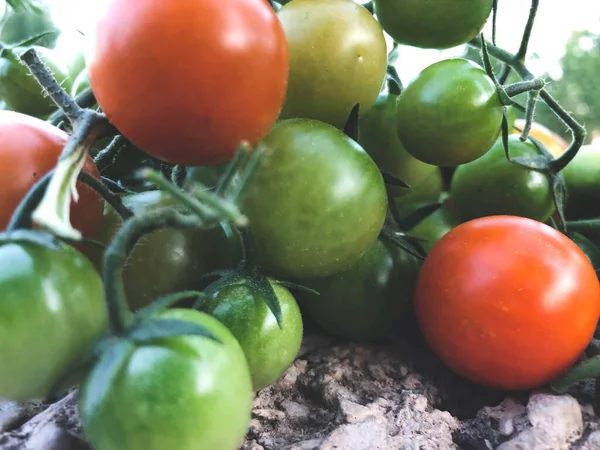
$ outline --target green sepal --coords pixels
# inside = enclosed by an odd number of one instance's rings
[[[140,323],[128,332],[128,338],[137,344],[145,344],[150,343],[156,340],[179,336],[192,335],[207,338],[222,344],[222,340],[206,328],[201,325],[184,320],[167,318],[157,318],[159,319],[148,320]]]

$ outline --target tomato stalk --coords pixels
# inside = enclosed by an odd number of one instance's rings
[[[116,135],[106,148],[98,152],[94,158],[94,162],[101,173],[111,162],[112,162],[114,158],[123,148],[127,143],[126,139],[121,135]]]
[[[503,87],[504,91],[509,97],[513,97],[521,94],[527,92],[538,91],[544,88],[546,82],[541,78],[534,78],[532,79],[514,83]]]

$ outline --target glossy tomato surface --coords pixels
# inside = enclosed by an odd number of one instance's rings
[[[353,107],[359,102],[359,113],[366,113],[375,101],[383,84],[387,66],[387,50],[383,31],[370,12],[353,0],[293,0],[285,5],[278,13],[289,46],[290,68],[287,95],[280,118],[308,118],[324,121],[342,129]]]
[[[265,302],[264,293],[254,287],[251,280],[242,280],[214,292],[202,306],[202,310],[210,314],[226,325],[239,342],[246,355],[255,391],[262,389],[273,383],[291,366],[299,351],[303,334],[303,325],[300,310],[293,295],[283,286],[271,281],[272,287],[281,307],[282,317],[282,328],[280,328],[274,315]]]
[[[114,125],[136,145],[151,155],[168,162],[186,165],[198,165],[218,163],[231,158],[243,140],[255,143],[264,137],[278,117],[285,97],[289,67],[287,45],[282,27],[272,7],[265,0],[232,0],[214,1],[178,0],[174,2],[161,0],[109,0],[98,21],[86,55],[90,84],[101,108]]]
[[[549,219],[555,210],[551,182],[547,174],[512,163],[507,159],[501,137],[486,154],[476,160],[458,167],[452,177],[450,191],[454,206],[463,220],[492,215],[513,215],[527,217],[543,222]],[[542,155],[540,151],[533,142],[520,140],[517,135],[510,135],[508,145],[510,158]]]
[[[346,270],[328,277],[302,280],[301,284],[317,291],[319,295],[300,291],[297,295],[303,306],[314,321],[331,334],[355,341],[368,341],[384,337],[390,333],[413,309],[414,291],[419,265],[418,260],[392,243],[385,241],[380,238],[370,248],[357,263]]]
[[[397,42],[401,44],[424,48],[447,49],[464,43],[475,37],[482,29],[492,10],[493,0],[437,0],[433,3],[421,0],[374,0],[374,10],[384,30]]]
[[[262,267],[281,277],[298,278],[325,276],[344,270],[357,261],[376,240],[385,219],[387,202],[385,186],[380,171],[364,149],[338,129],[323,122],[306,119],[288,119],[277,124],[263,142],[271,151],[263,159],[246,192],[241,210],[247,215]]]
[[[127,299],[132,309],[138,309],[155,301],[158,297],[185,290],[201,288],[202,276],[214,270],[234,267],[241,260],[241,247],[239,234],[225,223],[211,230],[165,228],[153,232],[142,237],[129,255],[122,272],[123,281]],[[137,215],[163,206],[175,206],[175,199],[160,191],[149,191],[125,196],[122,202]],[[121,226],[123,221],[112,207],[106,206],[100,240],[108,245]]]
[[[0,352],[2,360],[0,367],[0,398],[20,402],[35,400],[44,400],[54,386],[81,354],[105,332],[107,325],[107,312],[101,279],[88,259],[72,247],[58,242],[56,248],[49,248],[38,244],[26,242],[1,242],[0,247]]]
[[[380,169],[407,183],[411,188],[388,186],[388,190],[395,196],[410,195],[428,179],[432,178],[428,185],[432,186],[435,181],[433,173],[440,170],[435,166],[424,163],[410,155],[405,149],[399,139],[396,129],[396,123],[395,118],[398,95],[391,93],[380,95],[373,106],[361,119],[359,123],[359,136],[358,143],[369,153]]]
[[[478,158],[487,152],[497,138],[501,126],[503,111],[494,83],[481,67],[471,61],[460,58],[453,58],[437,62],[424,69],[403,91],[398,101],[396,112],[397,131],[401,142],[410,154],[421,161],[438,166],[452,166],[469,162]]]
[[[188,321],[206,328],[220,339],[222,343],[200,336],[185,335],[160,339],[143,344],[134,345],[107,391],[101,396],[90,388],[89,379],[82,384],[79,396],[79,412],[85,436],[95,450],[125,449],[130,450],[180,450],[210,449],[219,450],[238,450],[250,423],[253,394],[248,367],[241,347],[225,326],[209,315],[192,310],[172,309],[159,314],[156,318]]]
[[[430,252],[421,269],[417,283],[416,310],[420,326],[426,339],[438,356],[455,372],[482,385],[511,390],[534,388],[545,384],[568,369],[582,353],[592,337],[600,314],[600,286],[593,267],[586,256],[573,241],[549,226],[527,218],[512,216],[493,216],[474,220],[461,224],[442,237]]]
[[[600,216],[600,145],[594,144],[590,145],[582,146],[575,157],[562,172],[564,176],[568,194],[567,201],[566,213],[569,218],[573,219],[590,218]]]
[[[12,214],[23,198],[39,179],[55,167],[61,152],[68,139],[68,135],[50,124],[39,119],[11,111],[0,111],[0,185],[3,191],[0,197],[0,229],[5,229]],[[93,190],[79,181],[76,186],[79,193],[79,200],[71,204],[71,217],[73,226],[87,238],[95,237],[100,228],[103,208],[103,201]],[[89,156],[85,162],[83,171],[99,179],[100,175],[92,160]]]

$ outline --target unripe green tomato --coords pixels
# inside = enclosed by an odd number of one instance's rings
[[[0,96],[12,110],[39,118],[44,118],[58,108],[53,101],[43,93],[43,89],[25,66],[11,56],[0,58]],[[39,46],[33,46],[38,55],[65,90],[69,92],[71,88],[68,67],[60,62],[53,50]],[[16,48],[15,53],[20,56],[27,48]]]
[[[452,229],[460,224],[461,220],[455,211],[447,205],[444,205],[426,217],[411,229],[408,234],[425,241],[420,243],[427,254],[435,244],[447,233]]]
[[[454,205],[462,220],[466,221],[480,217],[496,215],[509,215],[526,217],[543,222],[549,219],[555,210],[552,192],[552,185],[548,176],[538,171],[523,167],[507,160],[501,137],[483,157],[458,167],[452,178],[450,192]],[[509,135],[509,155],[513,158],[541,155],[538,149],[532,141],[522,142],[517,135]]]
[[[287,96],[279,119],[296,118],[306,118],[320,120],[342,129],[356,103],[360,104],[359,113],[364,114],[374,104],[383,84],[387,67],[387,50],[383,31],[372,15],[361,5],[352,0],[293,0],[279,10],[278,15],[286,34],[290,64]]]
[[[440,170],[436,166],[430,165],[416,159],[407,152],[400,141],[396,130],[395,117],[396,103],[399,95],[391,93],[379,95],[373,107],[359,120],[359,143],[368,152],[380,169],[409,184],[411,188],[388,186],[388,191],[391,191],[393,195],[398,196],[410,195],[412,190],[419,186],[435,172]]]
[[[400,191],[408,191],[402,195],[394,197],[395,204],[402,218],[406,216],[419,207],[419,205],[437,203],[440,199],[443,188],[443,180],[441,170],[437,167],[425,180],[409,189],[397,187],[388,186],[388,191],[395,189],[391,192]]]
[[[261,390],[274,382],[291,366],[297,355],[302,341],[303,331],[302,315],[295,299],[288,289],[274,281],[270,282],[281,308],[282,316],[282,328],[278,326],[276,319],[266,303],[264,293],[254,287],[251,281],[245,280],[224,287],[213,293],[202,306],[202,310],[216,318],[228,328],[237,339],[245,353],[255,391]]]
[[[567,196],[566,215],[571,219],[591,218],[600,215],[600,145],[590,145],[582,146],[575,157],[562,172],[564,176],[567,189]]]
[[[76,77],[73,82],[72,89],[71,87],[70,95],[74,98],[90,87],[89,77],[86,69],[84,68]]]
[[[493,0],[436,0],[432,2],[421,0],[374,0],[374,11],[382,27],[397,43],[407,45],[424,48],[444,49],[460,45],[470,40],[480,33],[492,10]]]
[[[462,58],[453,58],[440,61],[425,68],[403,91],[398,101],[396,111],[396,121],[398,135],[406,150],[414,157],[426,163],[441,166],[454,166],[471,162],[486,153],[496,140],[502,123],[503,108],[495,84],[482,68],[473,62]]]

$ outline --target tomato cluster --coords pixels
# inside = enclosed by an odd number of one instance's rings
[[[18,401],[44,398],[59,389],[80,383],[79,409],[84,433],[95,449],[237,449],[248,428],[254,393],[276,382],[298,356],[307,317],[331,335],[355,341],[381,340],[402,331],[404,321],[416,317],[426,341],[448,367],[474,382],[505,389],[537,388],[565,372],[586,349],[600,315],[600,287],[595,269],[600,260],[600,233],[572,234],[561,223],[600,215],[599,148],[586,145],[562,171],[552,171],[549,161],[566,153],[569,144],[535,121],[527,136],[519,136],[527,121],[505,117],[510,95],[488,69],[461,57],[434,62],[402,89],[386,41],[386,34],[398,44],[442,50],[468,42],[480,32],[491,13],[493,0],[439,1],[435,8],[422,1],[373,0],[372,11],[353,0],[294,0],[278,3],[261,0],[109,0],[89,37],[84,61],[77,55],[66,68],[52,62],[53,42],[15,37],[0,58],[0,96],[7,106],[0,114],[0,229],[0,319],[0,347],[7,363],[0,368],[0,397]],[[17,57],[31,47],[70,96],[88,95],[118,138],[93,160],[88,154],[82,170],[107,189],[100,195],[80,180],[70,212],[73,227],[102,246],[67,243],[38,228],[14,230],[33,189],[55,166],[71,135],[54,125],[57,109]],[[170,174],[170,191],[158,182],[140,182],[138,169],[148,165]],[[245,153],[262,155],[245,186],[235,168]],[[236,207],[248,224],[228,220]],[[243,187],[237,197],[226,191],[238,181]],[[44,22],[30,34],[43,34],[50,26]],[[120,139],[126,142],[119,152],[111,146]],[[94,364],[76,365],[87,355]]]

